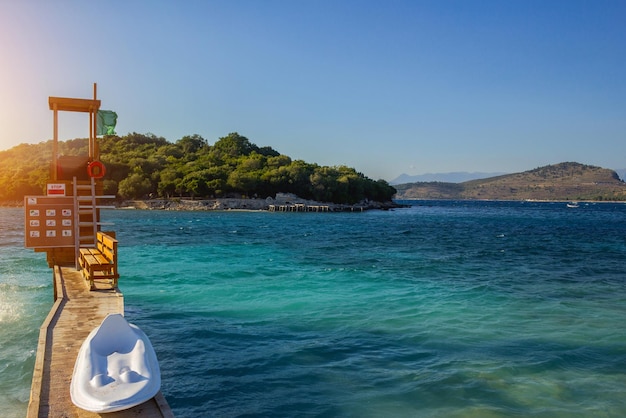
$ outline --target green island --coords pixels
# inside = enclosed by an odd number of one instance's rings
[[[213,145],[199,135],[185,136],[174,143],[152,134],[131,133],[124,136],[109,135],[98,139],[100,158],[106,168],[103,184],[105,194],[118,196],[119,203],[137,200],[159,202],[155,205],[143,206],[150,208],[163,207],[165,202],[195,201],[205,199],[241,199],[263,201],[278,195],[294,195],[307,201],[326,202],[336,205],[357,205],[374,208],[381,204],[390,205],[396,190],[384,180],[375,181],[347,166],[324,166],[290,158],[269,147],[259,147],[237,132],[218,139]],[[5,151],[0,151],[0,202],[5,205],[21,204],[25,195],[41,195],[50,179],[50,163],[53,149],[52,140],[35,144],[21,144]],[[59,159],[88,155],[88,139],[59,140]]]

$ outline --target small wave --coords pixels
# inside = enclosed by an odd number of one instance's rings
[[[17,297],[16,286],[2,283],[4,284],[0,284],[0,324],[14,323],[20,320],[23,312],[23,305],[19,298]]]
[[[18,322],[22,315],[22,305],[10,304],[3,300],[0,309],[0,324],[13,323]]]

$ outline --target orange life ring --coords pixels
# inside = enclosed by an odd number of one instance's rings
[[[102,178],[105,174],[106,173],[106,169],[104,165],[101,161],[93,161],[88,164],[87,171],[89,177],[93,178],[98,179]]]

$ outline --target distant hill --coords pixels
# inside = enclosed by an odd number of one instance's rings
[[[394,198],[400,200],[409,199],[475,199],[498,200],[560,200],[564,201],[577,200],[610,201],[626,201],[626,185],[614,170],[572,162],[565,162],[558,164],[541,167],[520,173],[509,174],[459,183],[443,182],[420,182],[395,185],[397,192]]]
[[[621,180],[626,180],[626,168],[624,169],[618,169],[614,171],[618,174],[618,175]]]
[[[440,182],[459,183],[472,180],[493,177],[503,175],[508,173],[500,172],[485,173],[481,172],[451,172],[447,173],[429,173],[418,175],[413,175],[413,176],[403,173],[395,179],[388,183],[392,185],[419,182]]]

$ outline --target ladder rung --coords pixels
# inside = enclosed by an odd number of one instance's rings
[[[102,195],[98,196],[84,195],[79,195],[81,196],[77,196],[78,201],[91,201],[93,198],[98,199],[113,199],[116,197],[113,195]]]
[[[92,222],[79,222],[79,226],[82,227],[91,227],[95,224]]]

